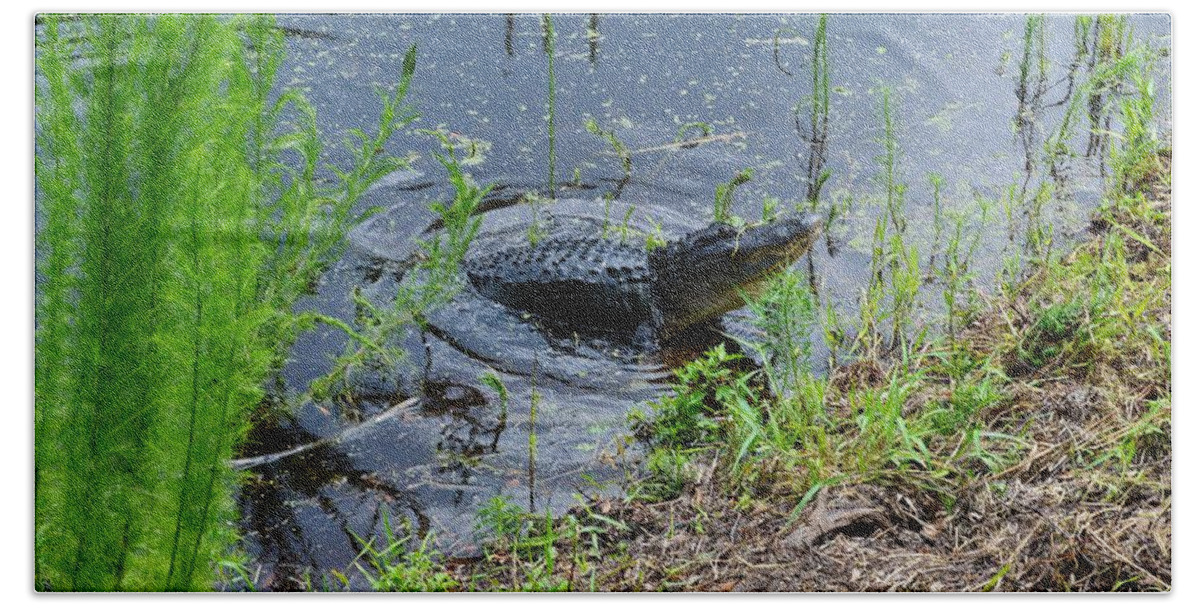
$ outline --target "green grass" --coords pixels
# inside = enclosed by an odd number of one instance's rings
[[[562,559],[558,545],[569,543],[576,554],[582,529],[574,517],[568,516],[557,521],[548,513],[541,515],[525,511],[502,495],[496,495],[482,506],[476,513],[476,533],[483,543],[485,564],[498,566],[493,570],[481,573],[469,578],[470,589],[540,592],[571,591],[577,555],[573,555],[568,578],[564,579]]]

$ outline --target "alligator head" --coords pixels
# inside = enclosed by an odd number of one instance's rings
[[[657,321],[666,334],[741,307],[745,304],[744,296],[757,294],[768,278],[791,265],[811,247],[821,229],[821,219],[813,213],[799,216],[782,218],[770,223],[743,228],[717,223],[689,234],[682,239],[650,253],[651,284],[659,316]]]

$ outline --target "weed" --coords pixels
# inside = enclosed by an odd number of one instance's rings
[[[556,544],[566,541],[577,547],[581,528],[572,516],[556,523],[549,513],[538,515],[525,511],[502,495],[496,495],[477,511],[475,529],[483,544],[487,562],[495,564],[509,564],[507,582],[501,584],[514,591],[570,591],[571,580],[562,580],[557,573],[558,551]],[[485,585],[494,586],[491,582],[485,580]]]
[[[799,274],[789,271],[780,274],[770,280],[759,298],[748,298],[754,325],[759,331],[760,337],[752,346],[760,353],[766,363],[765,371],[773,394],[781,396],[799,390],[803,379],[811,373],[811,360],[813,353],[812,335],[817,328],[815,299],[806,282]]]
[[[1018,353],[1023,362],[1035,368],[1040,368],[1059,356],[1075,336],[1082,322],[1083,308],[1080,300],[1071,300],[1067,302],[1052,304],[1035,313],[1036,321],[1027,333],[1023,336]]]
[[[964,243],[966,229],[967,215],[961,212],[947,213],[953,217],[953,231],[950,233],[944,258],[939,274],[943,284],[943,301],[946,312],[946,332],[952,339],[956,339],[961,328],[965,326],[976,309],[977,294],[969,288],[974,275],[971,271],[973,259],[980,241],[978,233],[974,234],[969,243]]]
[[[927,424],[933,432],[947,436],[955,434],[981,422],[977,417],[981,411],[1002,401],[1005,397],[1002,386],[1007,379],[999,369],[988,366],[954,382],[948,398],[943,401],[934,403],[923,419],[923,424]]]
[[[649,416],[637,409],[630,413],[631,421],[644,432],[648,433],[653,444],[687,447],[713,440],[718,427],[715,417],[723,411],[718,402],[744,384],[744,376],[737,373],[731,366],[743,356],[726,352],[723,343],[710,350],[703,358],[695,360],[676,372],[675,393],[652,403]]]
[[[673,447],[659,446],[651,449],[646,458],[646,476],[629,492],[630,496],[649,501],[663,501],[672,499],[680,495],[692,474],[691,459],[691,451]]]
[[[380,307],[365,298],[357,287],[351,294],[356,312],[353,324],[320,313],[306,313],[303,318],[311,325],[320,322],[342,330],[352,339],[330,372],[310,383],[309,396],[318,401],[338,397],[349,397],[359,373],[365,370],[388,373],[407,357],[395,341],[406,329],[424,326],[426,317],[430,311],[448,303],[461,288],[460,265],[479,230],[481,219],[475,211],[492,187],[480,188],[463,172],[454,148],[444,134],[432,132],[443,143],[444,153],[434,153],[435,157],[444,168],[455,191],[455,199],[449,203],[434,201],[428,206],[440,219],[442,230],[433,237],[418,240],[414,264],[397,289],[397,296],[391,307]]]

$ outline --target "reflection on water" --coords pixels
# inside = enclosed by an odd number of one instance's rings
[[[1006,201],[1032,199],[1044,177],[1054,183],[1038,212],[1055,225],[1056,244],[1081,230],[1102,186],[1106,141],[1088,132],[1111,126],[1112,105],[1103,86],[1084,102],[1082,127],[1067,141],[1055,139],[1076,90],[1121,43],[1111,43],[1113,25],[1061,15],[831,15],[823,26],[816,15],[556,15],[554,22],[556,188],[548,192],[547,60],[539,15],[288,15],[280,17],[290,44],[284,84],[304,88],[331,135],[374,121],[376,88],[394,79],[408,45],[419,46],[418,70],[411,93],[424,129],[442,128],[461,149],[475,181],[497,185],[484,207],[492,229],[479,246],[525,238],[529,196],[561,200],[539,206],[551,219],[574,218],[641,236],[658,230],[668,237],[711,219],[715,188],[750,167],[754,178],[735,192],[732,213],[749,219],[814,203],[827,217],[826,243],[801,262],[824,306],[850,316],[867,279],[872,231],[887,202],[878,160],[884,151],[883,91],[889,91],[895,143],[895,183],[903,187],[905,229],[924,261],[936,255],[941,215],[968,217],[967,228],[982,234],[974,269],[984,289],[1015,246],[1018,217],[1005,217]],[[247,547],[278,587],[307,569],[345,571],[360,548],[355,538],[381,532],[382,513],[437,535],[448,552],[470,555],[473,512],[497,492],[557,513],[575,503],[576,495],[617,490],[624,479],[626,413],[662,391],[669,369],[729,334],[746,337],[745,311],[730,313],[719,326],[700,328],[685,343],[640,350],[568,334],[536,331],[535,321],[465,295],[431,317],[430,331],[403,337],[410,360],[352,403],[303,404],[257,453],[314,443],[313,448],[249,469],[253,479],[241,496]],[[383,211],[355,233],[351,250],[304,306],[352,320],[354,287],[382,304],[408,269],[413,240],[439,228],[425,204],[450,195],[439,166],[425,158],[416,171],[385,180],[365,197]],[[337,330],[321,329],[301,336],[283,378],[294,395],[326,370],[346,343]],[[1136,40],[1169,49],[1169,19],[1161,15],[1130,15],[1126,24]],[[414,404],[346,439],[328,442],[355,418],[368,421],[412,397]],[[425,155],[438,145],[417,130],[393,145]],[[508,390],[506,406],[481,377],[494,372]],[[940,293],[935,285],[922,292],[921,306],[936,312]],[[536,468],[529,458],[530,434],[537,434]],[[1164,99],[1170,99],[1169,78],[1159,78]],[[535,379],[538,407],[530,425]],[[346,154],[333,142],[331,156]]]

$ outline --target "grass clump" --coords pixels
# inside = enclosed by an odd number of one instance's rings
[[[364,540],[356,536],[356,540],[363,546],[355,564],[375,592],[433,592],[458,590],[459,584],[440,565],[442,556],[433,546],[433,536],[426,535],[417,543],[412,543],[412,533],[405,528],[400,535],[393,528],[384,510],[383,521],[384,532],[379,549],[374,546],[375,538]],[[367,567],[357,562],[366,557]]]
[[[472,588],[533,592],[559,592],[572,590],[574,568],[570,566],[568,579],[563,577],[563,564],[558,545],[566,543],[578,548],[579,525],[570,515],[558,522],[548,513],[540,515],[525,511],[502,495],[494,497],[478,510],[476,525],[477,533],[484,538],[484,571],[476,573],[469,578]]]

